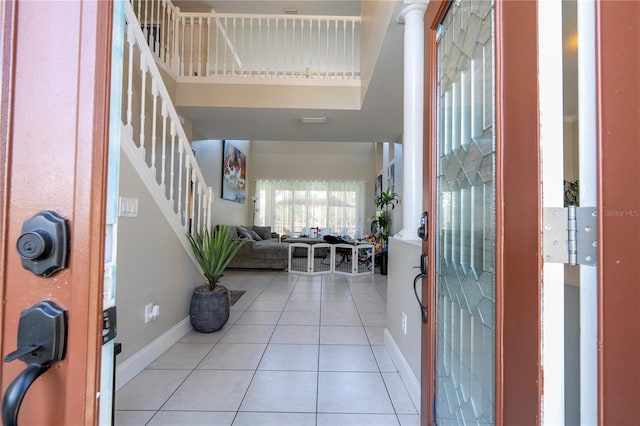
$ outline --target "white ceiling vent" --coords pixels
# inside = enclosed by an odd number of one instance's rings
[[[327,123],[327,119],[324,115],[323,117],[301,117],[301,122],[303,123],[307,123],[322,124]]]

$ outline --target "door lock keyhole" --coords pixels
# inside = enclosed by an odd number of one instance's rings
[[[32,260],[47,256],[50,254],[52,247],[51,239],[47,233],[38,230],[33,232],[28,232],[20,236],[18,240],[17,247],[18,252],[21,258]]]
[[[69,244],[69,228],[66,220],[53,211],[43,211],[24,222],[21,234],[17,241],[17,251],[22,260],[22,266],[39,276],[48,277],[66,267]]]

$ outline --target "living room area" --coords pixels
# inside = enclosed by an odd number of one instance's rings
[[[407,389],[395,363],[398,359],[385,348],[385,329],[387,325],[387,276],[379,273],[356,276],[329,274],[311,276],[264,269],[227,269],[223,280],[228,289],[246,291],[231,308],[231,316],[226,326],[217,333],[197,333],[185,322],[182,305],[187,306],[191,288],[203,279],[181,249],[170,229],[164,230],[154,206],[124,158],[120,168],[128,182],[121,195],[139,199],[139,218],[121,218],[119,236],[119,277],[118,304],[121,309],[119,339],[124,342],[117,376],[116,424],[289,424],[412,424],[418,424],[419,418],[413,397]],[[217,223],[232,225],[252,225],[255,218],[253,197],[256,179],[338,180],[364,182],[366,203],[362,231],[368,233],[371,217],[375,212],[374,197],[380,174],[387,184],[389,160],[400,160],[399,152],[394,152],[394,144],[356,142],[336,143],[233,141],[247,156],[247,190],[244,203],[215,197],[212,215]],[[193,149],[207,180],[219,195],[222,185],[223,140],[194,142]],[[143,323],[135,307],[149,302],[161,305],[161,315],[154,321]],[[210,383],[220,383],[222,396],[208,395],[202,377]],[[401,203],[394,212],[395,226],[401,226]],[[137,363],[144,366],[140,372],[131,367]],[[151,253],[148,247],[164,247]],[[139,282],[130,281],[138,275]],[[239,389],[230,394],[227,389]]]
[[[418,425],[418,411],[385,344],[385,330],[387,322],[387,276],[378,273],[356,276],[334,274],[310,275],[288,273],[286,269],[270,270],[257,263],[259,269],[233,268],[226,270],[222,282],[231,290],[245,292],[231,308],[230,318],[223,329],[214,333],[188,332],[117,391],[115,419],[118,425],[141,424],[326,425],[351,424]],[[388,186],[389,166],[402,158],[394,143],[334,143],[251,141],[235,140],[231,142],[246,156],[246,189],[243,202],[222,198],[224,140],[195,141],[192,146],[205,178],[217,195],[211,211],[216,223],[251,228],[255,224],[276,232],[271,222],[262,222],[253,200],[257,180],[336,181],[362,182],[364,189],[360,233],[369,235],[372,217],[376,211],[374,197],[380,180]],[[394,229],[401,226],[402,204],[394,210]],[[396,191],[401,189],[400,179],[393,179]],[[130,294],[129,289],[122,289],[122,300]],[[326,224],[314,223],[316,227],[326,230]],[[213,382],[219,390],[209,391]]]
[[[231,239],[243,239],[245,243],[227,266],[232,269],[271,269],[302,273],[373,273],[375,268],[386,275],[386,242],[400,219],[399,195],[393,191],[401,189],[395,184],[393,160],[375,179],[376,156],[382,160],[381,152],[395,145],[387,143],[374,144],[361,142],[349,144],[339,143],[279,142],[230,140],[206,140],[193,142],[193,150],[206,178],[220,195],[212,207],[214,217],[224,217],[231,208],[237,212],[223,224],[230,226]],[[383,174],[388,193],[393,195],[387,212],[381,213],[382,205],[372,205],[382,194]],[[278,160],[293,165],[290,167],[272,167]],[[238,166],[227,166],[227,160],[232,154]],[[216,172],[220,164],[224,170],[237,169],[241,172]]]
[[[223,140],[198,140],[191,145],[206,180],[219,195],[213,204],[212,213],[216,223],[250,226],[272,226],[272,230],[282,235],[298,236],[310,228],[319,227],[323,233],[339,234],[348,233],[353,239],[370,233],[371,216],[375,214],[374,198],[376,194],[377,178],[380,174],[385,190],[391,181],[394,192],[402,192],[400,179],[394,179],[395,175],[401,172],[401,165],[395,166],[395,157],[402,157],[400,144],[390,143],[356,142],[262,141],[234,140],[230,142],[246,156],[246,169],[244,199],[240,202],[223,198],[221,192],[223,184]],[[267,213],[261,206],[260,194],[256,192],[257,180],[299,182],[302,187],[313,182],[358,182],[363,184],[356,211],[352,220],[357,222],[327,231],[328,223],[302,222],[282,227],[275,226],[274,217],[267,217]],[[402,204],[394,209],[395,227],[402,227]],[[390,167],[394,175],[388,175]]]
[[[372,243],[378,253],[383,250],[380,232],[372,221],[379,212],[375,204],[375,197],[382,192],[383,186],[391,192],[401,192],[401,181],[395,178],[395,173],[401,172],[401,164],[397,169],[394,163],[401,160],[401,149],[393,143],[343,142],[298,142],[201,140],[191,145],[205,178],[220,195],[213,204],[212,213],[216,223],[221,223],[238,228],[238,238],[246,239],[247,243],[230,264],[230,268],[247,268],[286,269],[290,243],[327,243],[326,238],[335,237],[340,239],[328,242]],[[243,160],[244,186],[235,195],[224,197],[225,176],[220,172],[225,147],[231,146],[241,152]],[[402,204],[396,202],[389,214],[389,233],[397,232],[402,225]],[[272,234],[251,236],[252,229]]]
[[[117,333],[123,349],[116,359],[117,410],[151,416],[141,422],[180,424],[171,412],[156,416],[156,411],[193,411],[194,407],[168,405],[169,397],[178,396],[185,376],[172,384],[144,381],[145,374],[164,375],[154,370],[183,370],[194,379],[217,367],[207,361],[209,351],[222,350],[228,344],[259,345],[303,345],[306,333],[319,336],[304,351],[315,352],[315,370],[308,365],[303,372],[316,374],[315,410],[306,405],[304,412],[314,412],[313,422],[336,424],[335,419],[324,421],[325,414],[383,415],[382,423],[401,424],[401,415],[417,416],[419,364],[419,320],[414,298],[405,282],[411,282],[412,269],[419,247],[413,243],[411,255],[395,248],[394,270],[403,271],[387,292],[387,277],[379,273],[356,276],[329,273],[318,276],[287,273],[288,263],[274,272],[259,264],[226,270],[224,280],[231,289],[244,291],[227,326],[222,331],[194,338],[186,313],[192,289],[204,281],[181,237],[191,224],[202,224],[199,210],[204,204],[211,225],[254,226],[270,227],[269,232],[295,237],[312,234],[337,235],[355,240],[368,236],[377,210],[373,197],[387,188],[402,195],[402,88],[397,70],[402,58],[397,47],[402,41],[402,28],[393,23],[383,43],[391,43],[382,50],[398,57],[377,63],[397,77],[389,80],[388,74],[364,75],[357,107],[297,106],[306,96],[291,97],[284,92],[302,94],[304,85],[282,86],[278,100],[291,99],[287,107],[269,99],[268,106],[224,108],[197,103],[190,89],[193,77],[180,77],[174,87],[170,83],[184,135],[179,137],[193,143],[178,149],[176,164],[185,157],[187,169],[173,176],[173,152],[164,150],[165,130],[157,132],[158,143],[162,134],[163,150],[154,164],[154,148],[141,152],[152,159],[150,167],[167,199],[176,200],[180,227],[165,223],[162,216],[167,214],[155,201],[130,154],[121,158],[119,197],[136,201],[137,214],[118,218],[117,306],[121,325]],[[266,208],[267,201],[258,190],[258,181],[286,181],[360,185],[357,207],[350,216],[334,222],[315,220],[283,226]],[[327,390],[320,392],[322,375],[334,373],[372,373],[383,410],[351,400],[355,411],[321,404]],[[243,158],[244,174],[240,175],[242,194],[225,194],[224,173],[225,147],[231,145]],[[239,411],[263,413],[263,408],[236,400],[223,408],[202,405],[194,410],[234,412],[235,424],[243,424]],[[277,341],[277,327],[314,327],[316,332],[306,328],[291,341]],[[403,204],[398,204],[391,214],[391,235],[403,227]],[[252,362],[239,368],[253,371],[256,378],[275,368]],[[245,326],[267,328],[256,334],[249,331],[240,343],[229,341]],[[134,403],[145,389],[155,389],[152,405]],[[333,341],[328,335],[339,337],[344,332],[356,333],[355,340]],[[411,356],[404,362],[402,339],[412,343]],[[295,364],[296,355],[287,354],[275,370],[287,369],[280,364]],[[198,164],[197,181],[193,180],[189,167],[193,157]],[[224,89],[226,85],[192,84],[203,90]],[[346,354],[334,365],[335,351],[358,352],[358,356]],[[304,122],[303,118],[317,115],[324,118],[324,123]],[[363,392],[350,392],[351,397],[377,401]],[[353,421],[360,425],[366,418],[346,416],[339,423]],[[365,372],[342,364],[354,361],[367,367]],[[201,345],[195,354],[185,355],[186,345]],[[296,406],[286,406],[272,411],[298,413]],[[401,403],[394,399],[398,383],[402,384]],[[265,346],[259,356],[268,360],[270,348]],[[359,381],[352,375],[339,388]],[[251,95],[238,98],[255,101],[256,85]],[[170,360],[175,358],[192,360],[183,365]],[[253,394],[250,387],[243,387],[247,397]],[[337,348],[341,346],[365,346],[369,348]],[[158,314],[147,316],[148,306]],[[354,327],[358,329],[336,329],[324,327]],[[394,377],[385,379],[385,373],[396,373]],[[205,424],[216,423],[206,415]],[[295,349],[274,346],[271,350]],[[155,106],[153,95],[147,101]],[[386,324],[389,314],[394,323]],[[385,99],[381,104],[371,99]],[[403,331],[398,327],[403,317]]]

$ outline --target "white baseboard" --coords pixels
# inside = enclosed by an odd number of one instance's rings
[[[419,380],[417,379],[389,331],[385,327],[384,334],[384,345],[397,369],[402,380],[419,414],[421,407],[421,386]]]
[[[154,361],[158,357],[169,348],[177,342],[192,329],[189,316],[160,336],[144,348],[116,367],[116,390],[118,390],[132,379]]]

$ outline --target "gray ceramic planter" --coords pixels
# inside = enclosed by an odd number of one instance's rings
[[[196,331],[205,333],[214,332],[222,328],[226,323],[229,317],[230,306],[227,288],[218,284],[214,291],[210,291],[208,286],[202,286],[194,289],[192,296],[190,308],[190,318],[192,326]]]

